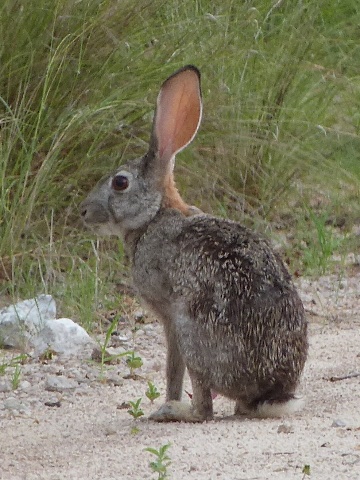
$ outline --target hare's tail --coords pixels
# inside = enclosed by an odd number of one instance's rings
[[[257,414],[256,416],[263,418],[275,417],[279,417],[291,415],[296,412],[302,409],[305,402],[303,397],[294,397],[282,402],[272,402],[266,401],[258,405],[255,411]]]
[[[304,398],[293,395],[287,397],[281,400],[278,399],[274,401],[270,400],[267,400],[255,402],[249,405],[245,404],[241,401],[236,401],[235,414],[244,415],[257,418],[276,418],[290,415],[302,409],[305,403]]]

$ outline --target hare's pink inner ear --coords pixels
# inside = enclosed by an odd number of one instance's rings
[[[158,156],[162,162],[169,162],[170,169],[172,166],[170,160],[181,150],[192,141],[198,129],[201,120],[202,106],[201,100],[200,77],[199,71],[195,67],[189,66],[182,69],[174,74],[165,81],[161,88],[157,102],[157,106],[153,129],[153,136],[155,136]]]

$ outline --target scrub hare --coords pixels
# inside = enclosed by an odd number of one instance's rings
[[[189,65],[177,71],[164,82],[159,92],[148,152],[143,157],[126,163],[100,181],[81,206],[81,215],[86,225],[101,235],[117,235],[123,239],[132,263],[133,282],[140,296],[161,321],[164,327],[167,343],[167,357],[166,372],[167,384],[166,403],[149,417],[157,421],[203,421],[213,418],[212,390],[236,401],[235,413],[253,416],[279,416],[297,410],[299,401],[295,393],[306,359],[308,350],[307,327],[303,306],[287,270],[279,257],[271,248],[267,240],[236,222],[208,215],[185,203],[176,188],[173,176],[175,155],[190,143],[198,130],[202,113],[200,74],[196,67]],[[183,379],[186,367],[192,383],[193,395],[191,405],[181,402]]]

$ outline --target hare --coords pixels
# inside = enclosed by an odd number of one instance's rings
[[[179,421],[200,422],[213,418],[212,391],[235,401],[235,414],[264,417],[276,417],[296,411],[302,402],[295,394],[306,359],[308,347],[307,326],[303,306],[286,268],[267,240],[236,222],[205,214],[184,202],[176,188],[173,175],[175,155],[190,143],[198,130],[202,114],[200,72],[195,66],[188,65],[175,72],[162,85],[158,97],[148,152],[141,158],[128,162],[101,180],[80,207],[84,223],[98,234],[121,236],[131,260],[133,281],[140,297],[163,323],[167,344],[166,378],[167,382],[166,401],[150,418],[156,421]],[[193,393],[191,404],[181,402],[183,379],[186,368],[190,377]]]

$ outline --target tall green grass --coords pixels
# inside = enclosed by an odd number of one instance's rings
[[[145,153],[156,95],[161,82],[177,68],[189,62],[199,66],[203,75],[204,118],[198,139],[178,157],[177,176],[181,190],[190,201],[209,211],[233,217],[265,229],[285,214],[302,215],[302,205],[321,193],[328,205],[341,205],[340,214],[347,209],[350,220],[359,217],[359,168],[358,157],[360,118],[358,108],[360,98],[358,29],[360,10],[357,0],[337,1],[260,1],[148,0],[143,2],[102,0],[40,0],[36,2],[4,0],[0,7],[0,248],[3,284],[0,293],[23,294],[45,288],[43,270],[55,269],[65,277],[70,255],[77,268],[92,249],[88,234],[77,230],[77,206],[84,194],[102,174],[127,159]]]

